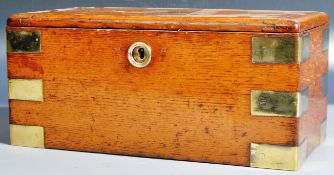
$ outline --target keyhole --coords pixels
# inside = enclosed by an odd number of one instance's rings
[[[136,42],[129,47],[128,52],[128,59],[130,63],[131,64],[136,67],[138,68],[142,68],[147,66],[150,63],[151,59],[151,48],[147,45],[144,43],[140,42]]]
[[[139,63],[140,63],[144,62],[147,56],[147,54],[144,47],[140,46],[136,47],[133,50],[132,55],[135,61]]]
[[[145,55],[144,51],[145,52],[146,51],[142,48],[138,49],[139,54],[140,58],[140,59],[144,59]]]

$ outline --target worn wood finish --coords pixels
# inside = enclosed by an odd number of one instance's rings
[[[328,23],[328,16],[324,13],[320,12],[286,11],[249,10],[194,9],[152,8],[72,8],[56,10],[18,14],[11,16],[8,21],[8,25],[22,27],[52,27],[107,28],[150,29],[173,30],[203,30],[216,31],[273,32],[301,32]]]
[[[205,10],[212,15],[181,18],[197,21],[208,20],[208,25],[176,24],[169,24],[161,21],[177,21],[180,15],[176,15],[175,9],[169,9],[167,13],[158,15],[135,9],[129,14],[101,9],[87,9],[60,11],[14,15],[10,18],[8,30],[42,31],[41,53],[8,53],[8,78],[43,79],[44,102],[10,101],[10,124],[40,126],[44,128],[45,140],[45,148],[51,148],[143,156],[249,166],[250,143],[295,146],[301,144],[304,139],[308,139],[308,150],[309,154],[319,143],[320,135],[320,123],[325,119],[327,98],[321,95],[321,76],[328,71],[327,52],[321,52],[322,29],[328,25],[327,17],[320,13],[310,12],[292,13],[268,12],[263,16],[254,11],[248,11],[254,18],[231,18],[227,26],[228,16],[242,11],[224,11],[225,17],[218,18],[220,29],[227,32],[207,31],[170,31],[177,28],[183,30],[215,30],[209,19],[218,17],[212,14],[224,12],[217,10]],[[251,60],[252,36],[272,36],[297,37],[303,35],[302,31],[310,28],[311,42],[311,57],[301,64],[253,64]],[[308,86],[310,91],[309,110],[300,118],[295,118],[272,116],[250,116],[250,90],[259,90],[297,92]],[[152,61],[150,66],[140,69],[134,67],[127,61],[127,49],[133,43],[139,41],[148,44],[152,50]],[[131,30],[131,28],[141,29],[144,25],[140,22],[131,25],[125,21],[114,22],[126,16],[128,21],[136,19],[143,21],[150,19],[157,22],[149,23],[147,28],[156,30]],[[267,15],[269,19],[264,19],[279,24],[272,33],[266,33],[259,20]],[[204,10],[181,9],[180,13],[204,13]],[[292,21],[298,24],[298,28],[279,27]],[[87,29],[97,27],[106,28],[116,26],[130,29]],[[233,26],[234,20],[245,24],[245,26]],[[90,12],[98,12],[95,17]],[[61,28],[66,27],[82,27],[80,28]],[[86,21],[90,17],[95,19]],[[54,26],[58,28],[46,28]]]
[[[275,144],[296,145],[296,119],[284,118],[254,117],[250,116],[250,90],[255,89],[298,91],[298,65],[255,65],[250,62],[250,43],[253,33],[182,32],[112,30],[58,29],[32,28],[42,32],[43,40],[42,54],[8,54],[9,77],[43,79],[45,101],[42,103],[11,101],[11,122],[17,124],[31,124],[45,127],[45,147],[125,154],[182,159],[248,165],[249,160],[249,146],[251,142],[266,142]],[[142,41],[152,46],[153,58],[149,68],[137,69],[130,65],[127,59],[127,48],[135,41]]]
[[[299,132],[300,130],[299,139],[300,144],[307,136],[308,142],[308,154],[320,143],[320,127],[322,122],[326,120],[327,116],[327,96],[323,96],[322,91],[322,84],[321,80],[323,75],[328,72],[328,51],[322,51],[322,39],[323,41],[322,33],[323,29],[330,26],[326,25],[310,31],[311,42],[310,55],[311,59],[300,65],[300,90],[307,86],[309,87],[309,109],[307,113],[301,118],[299,122]]]

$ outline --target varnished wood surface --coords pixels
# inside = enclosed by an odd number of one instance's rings
[[[299,119],[299,143],[300,143],[307,138],[308,142],[308,153],[315,149],[314,148],[320,144],[320,124],[327,119],[327,105],[328,97],[322,95],[322,76],[326,73],[328,73],[328,51],[322,51],[322,32],[324,28],[328,28],[330,26],[326,25],[315,29],[310,32],[311,41],[310,52],[310,57],[311,59],[300,65],[300,90],[307,86],[309,87],[309,109],[302,118]]]
[[[7,30],[37,30],[42,32],[41,53],[8,53],[8,78],[42,79],[44,87],[44,102],[10,100],[10,124],[43,126],[45,133],[45,148],[51,148],[143,156],[249,166],[250,143],[296,146],[307,138],[309,154],[319,143],[320,133],[320,123],[326,119],[327,97],[321,97],[321,76],[328,71],[327,52],[322,52],[322,28],[328,26],[328,17],[322,13],[311,12],[244,11],[238,10],[177,9],[77,8],[67,10],[20,14],[12,16],[9,21]],[[251,64],[251,39],[255,36],[274,36],[297,37],[304,34],[295,32],[309,30],[311,37],[311,50],[310,59],[301,64]],[[300,118],[250,116],[250,90],[266,90],[296,92],[309,86],[310,98],[308,111]],[[127,59],[127,49],[133,42],[144,42],[152,47],[152,62],[148,67],[141,69],[131,66]],[[124,29],[92,29],[94,28],[126,28]]]
[[[284,117],[255,117],[250,115],[250,90],[260,89],[295,92],[299,90],[299,66],[295,64],[251,64],[251,36],[290,36],[299,34],[280,34],[212,32],[182,32],[127,30],[50,29],[42,28],[11,28],[7,30],[38,30],[42,32],[42,54],[8,54],[9,77],[39,79],[44,80],[44,102],[10,101],[11,117],[11,124],[44,126],[45,132],[45,148],[52,148],[134,155],[241,165],[249,166],[249,147],[251,142],[286,145],[297,145],[297,119]],[[152,62],[147,68],[139,69],[130,65],[127,59],[127,49],[132,43],[138,41],[144,42],[152,47]]]
[[[282,33],[289,32],[301,32],[328,23],[328,17],[325,13],[319,12],[287,11],[251,10],[205,9],[194,9],[150,8],[107,8],[75,8],[47,11],[28,13],[24,13],[12,15],[8,20],[8,25],[15,27],[56,27],[65,28],[69,27],[90,28],[112,28],[135,29],[165,30],[210,31],[228,31],[261,32],[278,32]]]

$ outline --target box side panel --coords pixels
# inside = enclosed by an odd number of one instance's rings
[[[328,54],[328,43],[329,25],[326,25],[313,29],[308,32],[310,36],[310,52],[309,59],[299,66],[301,72],[300,77],[300,89],[303,89],[308,86],[309,92],[308,109],[300,119],[299,132],[300,130],[299,139],[299,143],[303,143],[303,140],[307,138],[308,142],[308,153],[311,153],[315,147],[319,145],[322,136],[325,132],[325,125],[327,117],[327,96]]]
[[[297,146],[297,119],[293,117],[261,116],[251,116],[251,90],[260,90],[294,92],[299,91],[299,64],[252,64],[252,37],[297,37],[297,34],[282,34],[215,32],[176,32],[129,30],[50,29],[44,28],[14,28],[10,27],[6,30],[37,30],[41,32],[41,53],[8,53],[9,79],[43,79],[43,102],[34,102],[15,100],[10,100],[10,124],[40,126],[44,128],[45,147],[63,149],[177,159],[250,166],[250,143]],[[128,49],[133,42],[144,42],[152,48],[152,62],[145,68],[135,68],[127,60]]]

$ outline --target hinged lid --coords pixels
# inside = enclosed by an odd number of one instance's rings
[[[46,11],[23,13],[12,15],[8,20],[8,26],[21,27],[46,27],[69,28],[87,28],[130,29],[165,30],[174,30],[178,31],[182,30],[191,31],[227,31],[250,32],[278,32],[283,33],[298,32],[302,32],[328,23],[328,16],[324,13],[320,12],[290,11],[244,10],[210,9],[168,8],[113,8],[109,7],[103,8],[95,8],[89,7],[81,8],[77,8],[62,9]]]

